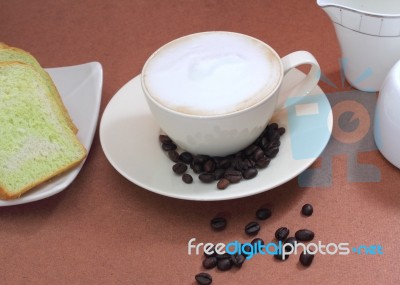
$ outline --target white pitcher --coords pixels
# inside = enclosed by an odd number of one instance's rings
[[[327,13],[333,22],[341,49],[343,68],[346,79],[353,87],[363,91],[374,92],[379,90],[384,79],[390,69],[400,58],[400,0],[317,0],[317,4]]]
[[[400,92],[400,59],[390,70],[383,83],[378,97],[374,121],[374,136],[376,144],[378,148],[385,158],[398,168],[400,168]]]

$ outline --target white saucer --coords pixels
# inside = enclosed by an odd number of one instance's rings
[[[72,119],[79,130],[77,134],[78,138],[89,152],[93,139],[97,124],[100,106],[103,77],[103,73],[101,64],[97,62],[93,62],[74,66],[53,68],[46,69],[52,78]],[[0,200],[0,206],[7,206],[27,203],[43,199],[59,193],[69,186],[79,173],[84,163],[83,161],[79,166],[43,184],[28,192],[19,198],[12,200]]]
[[[257,194],[276,187],[294,178],[311,165],[324,149],[329,140],[332,129],[332,112],[329,102],[321,89],[317,87],[306,97],[290,105],[275,115],[273,120],[288,130],[282,137],[280,151],[267,168],[261,170],[255,179],[243,181],[237,184],[231,185],[226,190],[217,190],[216,183],[204,184],[195,177],[192,184],[184,184],[180,176],[175,175],[172,171],[172,163],[161,148],[158,139],[160,129],[149,110],[142,91],[139,75],[132,79],[115,94],[104,111],[100,125],[100,139],[103,150],[107,158],[114,168],[128,180],[147,190],[163,195],[175,198],[190,200],[208,201],[232,199]],[[293,83],[301,80],[305,75],[295,68],[288,73],[281,91],[285,92],[288,82]]]

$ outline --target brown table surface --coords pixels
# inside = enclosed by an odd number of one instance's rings
[[[371,131],[376,94],[358,92],[342,81],[340,74],[340,50],[332,23],[326,14],[311,0],[306,1],[234,0],[197,1],[113,0],[53,1],[1,0],[0,5],[0,41],[25,49],[35,55],[44,67],[61,67],[96,61],[101,62],[104,72],[104,80],[100,116],[115,93],[128,81],[139,74],[146,59],[154,50],[172,39],[195,32],[211,30],[227,30],[248,34],[271,44],[281,56],[293,51],[303,49],[314,53],[325,75],[333,84],[319,83],[331,102],[335,121],[333,135],[327,149],[312,167],[323,171],[314,171],[310,181],[303,185],[297,177],[277,188],[251,197],[217,202],[196,202],[173,199],[152,193],[126,180],[110,164],[103,153],[97,130],[88,159],[76,180],[64,191],[52,197],[28,204],[0,208],[0,265],[1,284],[195,284],[194,275],[202,270],[202,256],[188,255],[187,243],[193,237],[199,242],[227,242],[235,240],[251,240],[243,231],[244,225],[254,219],[255,212],[261,205],[268,204],[273,210],[272,218],[261,223],[263,227],[258,235],[267,242],[272,241],[275,230],[281,226],[288,226],[292,231],[305,227],[316,231],[315,240],[324,244],[348,242],[350,247],[364,245],[381,245],[383,254],[316,255],[313,263],[308,269],[301,266],[296,255],[283,262],[277,262],[273,257],[258,255],[245,263],[241,269],[222,272],[215,269],[209,270],[216,284],[400,284],[400,270],[398,238],[400,233],[400,172],[382,157],[373,142]],[[225,231],[213,232],[209,225],[210,219],[219,212],[227,212],[229,224]],[[350,143],[343,142],[343,137],[355,135],[354,127],[367,127],[368,133],[363,137]],[[350,108],[346,109],[346,103],[356,101],[367,110],[367,116],[362,116]],[[301,206],[306,203],[314,204],[314,214],[307,218],[300,215]],[[346,122],[354,125],[346,133]],[[341,108],[333,107],[340,102]]]

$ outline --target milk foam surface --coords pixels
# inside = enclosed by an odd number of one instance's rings
[[[155,53],[147,63],[143,73],[145,85],[151,96],[161,104],[170,109],[180,112],[196,115],[210,115],[225,114],[244,109],[257,103],[274,90],[279,83],[281,75],[280,61],[271,49],[257,40],[240,34],[225,32],[211,32],[197,34],[182,38],[170,43]]]

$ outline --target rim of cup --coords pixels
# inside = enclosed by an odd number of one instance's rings
[[[142,69],[141,76],[141,85],[144,93],[146,97],[154,104],[165,111],[174,114],[184,117],[197,118],[201,119],[218,118],[226,118],[239,115],[252,109],[253,109],[262,104],[267,100],[274,94],[275,94],[280,87],[283,80],[284,75],[283,70],[284,70],[281,58],[277,52],[269,45],[261,40],[251,36],[244,34],[236,32],[224,31],[204,31],[206,32],[201,32],[189,34],[175,39],[163,45],[150,55],[150,56],[146,61]],[[280,73],[279,79],[274,83],[275,85],[273,89],[266,95],[262,99],[251,105],[241,109],[229,112],[218,114],[209,114],[211,115],[203,114],[191,114],[183,112],[178,111],[167,107],[159,102],[152,96],[147,87],[145,81],[145,77],[144,75],[147,67],[153,58],[162,50],[166,47],[174,44],[179,41],[183,40],[186,38],[208,33],[223,33],[234,34],[242,37],[246,37],[260,43],[265,47],[269,49],[274,56],[278,59],[280,69],[279,73]]]

